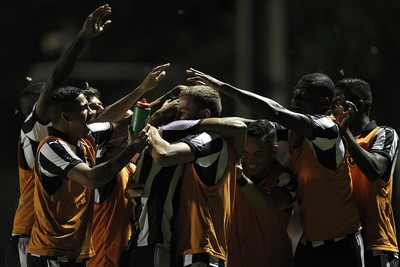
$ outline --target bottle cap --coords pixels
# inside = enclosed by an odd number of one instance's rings
[[[144,98],[143,97],[142,101],[138,101],[136,104],[137,107],[146,108],[150,108],[150,103],[146,102],[146,99]]]

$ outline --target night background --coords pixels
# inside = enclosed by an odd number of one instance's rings
[[[0,266],[3,262],[4,250],[11,232],[13,218],[19,194],[16,147],[23,118],[16,110],[20,91],[29,84],[26,77],[32,77],[33,81],[46,81],[55,62],[80,29],[88,15],[98,6],[107,3],[112,7],[112,13],[106,18],[112,20],[110,27],[101,35],[93,39],[83,52],[68,83],[82,88],[87,82],[101,91],[103,103],[107,105],[128,93],[138,85],[151,69],[169,61],[171,65],[162,83],[145,97],[150,101],[179,84],[187,84],[185,69],[193,67],[226,82],[271,98],[288,107],[294,85],[306,73],[323,72],[332,78],[334,82],[345,77],[361,78],[370,83],[374,95],[371,118],[378,120],[378,124],[391,126],[399,132],[400,122],[396,116],[399,111],[400,39],[400,0],[365,1],[357,0],[347,1],[221,0],[175,0],[171,1],[149,0],[90,1],[80,0],[60,1],[36,0],[32,1],[8,1],[1,4],[0,31],[1,40],[0,67],[1,78],[0,85],[3,107],[0,111],[2,120],[1,138],[0,221]],[[223,96],[223,116],[234,115],[252,117],[243,107]],[[398,215],[398,193],[395,192],[395,214]],[[395,190],[400,191],[398,177],[395,177]]]

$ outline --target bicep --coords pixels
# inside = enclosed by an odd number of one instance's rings
[[[89,175],[91,168],[86,164],[82,162],[83,163],[79,163],[72,167],[67,173],[67,175],[68,179],[72,180],[82,185],[87,186],[91,186],[90,182]]]
[[[153,159],[160,165],[164,167],[166,166],[170,166],[175,165],[181,163],[191,162],[191,161],[195,160],[195,156],[190,147],[188,144],[182,142],[178,142],[178,143],[171,144],[167,147],[165,151],[159,151],[153,148],[152,153]]]

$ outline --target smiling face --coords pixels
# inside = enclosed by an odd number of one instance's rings
[[[295,112],[306,114],[316,114],[321,113],[321,107],[323,99],[318,93],[316,89],[312,89],[308,88],[304,83],[299,82],[296,86],[294,90],[292,99],[291,104],[291,109]]]
[[[243,155],[242,156],[242,161],[244,172],[250,178],[265,178],[272,168],[274,164],[274,159],[276,155],[278,148],[277,144],[273,144],[266,142],[266,137],[258,137],[248,136],[246,142]]]
[[[86,97],[81,93],[75,100],[72,105],[71,109],[72,111],[64,113],[64,118],[68,125],[68,135],[72,138],[76,139],[88,137],[90,131],[88,127],[89,122],[93,113],[88,104]]]

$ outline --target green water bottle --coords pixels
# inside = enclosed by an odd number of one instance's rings
[[[134,110],[134,114],[132,117],[131,124],[133,132],[138,132],[142,130],[146,125],[150,116],[151,111],[150,104],[145,101],[147,100],[143,98],[142,101],[138,101],[135,106]]]

